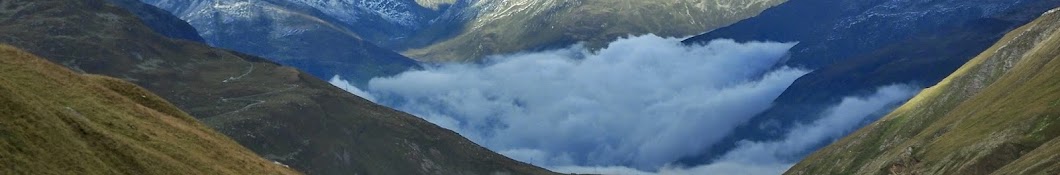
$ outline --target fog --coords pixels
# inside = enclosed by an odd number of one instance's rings
[[[731,40],[716,40],[704,45],[683,45],[679,39],[647,35],[621,39],[598,51],[590,51],[579,45],[562,49],[493,56],[483,63],[453,63],[428,66],[422,70],[413,70],[395,76],[371,79],[367,88],[354,87],[340,77],[332,77],[331,83],[366,99],[407,112],[454,131],[490,149],[518,160],[566,173],[637,174],[778,174],[789,168],[799,159],[820,145],[826,144],[883,115],[912,96],[918,89],[905,85],[882,86],[869,96],[851,96],[828,108],[813,123],[796,124],[782,139],[756,142],[745,141],[710,164],[688,167],[677,167],[669,165],[680,158],[699,154],[755,115],[765,110],[794,81],[810,71],[803,69],[778,66],[786,57],[788,50],[798,43],[758,42],[739,43]]]
[[[842,137],[864,125],[875,120],[889,112],[916,94],[920,89],[907,85],[890,85],[877,88],[875,93],[866,97],[852,96],[846,97],[839,103],[828,108],[812,123],[798,125],[786,133],[783,139],[770,141],[758,142],[744,141],[740,143],[738,147],[728,152],[712,163],[693,167],[665,167],[658,171],[647,171],[626,167],[617,166],[597,167],[575,166],[553,167],[555,171],[570,173],[621,174],[639,175],[662,174],[739,174],[752,175],[781,174],[805,155],[814,150],[820,145],[829,143]]]
[[[809,71],[796,68],[776,67],[795,43],[759,42],[738,43],[731,40],[716,40],[704,45],[683,45],[679,39],[648,35],[617,40],[604,49],[594,52],[577,45],[562,49],[491,57],[487,62],[479,64],[442,64],[393,76],[372,79],[365,91],[350,86],[339,77],[333,78],[331,82],[363,97],[421,117],[436,124],[453,130],[490,149],[519,160],[546,167],[579,166],[627,166],[642,170],[656,170],[682,157],[698,154],[756,114],[770,107],[772,101],[795,80]]]

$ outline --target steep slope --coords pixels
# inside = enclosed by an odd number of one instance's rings
[[[1045,14],[1036,21],[1014,30],[994,45],[936,85],[922,92],[913,99],[882,119],[813,154],[789,170],[788,174],[1031,174],[1060,174],[1060,144],[1060,124],[1060,108],[1056,108],[1060,97],[1060,33],[1060,15],[1054,10]]]
[[[512,160],[483,148],[452,132],[410,115],[371,103],[300,71],[245,54],[213,48],[189,41],[173,40],[153,32],[132,14],[101,0],[0,0],[0,42],[14,45],[80,72],[107,75],[135,83],[157,94],[263,157],[280,162],[307,174],[548,174],[546,170]]]
[[[25,52],[6,45],[0,45],[0,124],[0,174],[299,174],[259,157],[230,139],[214,131],[159,97],[137,86],[121,80],[97,75],[81,75]]]
[[[198,0],[194,1],[144,0],[147,2],[168,10],[197,28],[201,34],[210,45],[265,57],[284,64],[295,66],[321,78],[329,78],[335,75],[340,75],[362,83],[373,77],[393,75],[418,66],[417,62],[390,50],[379,47],[372,43],[362,40],[362,35],[369,35],[373,33],[357,30],[350,26],[383,27],[380,23],[370,23],[351,25],[307,5],[287,0],[264,0],[256,1],[234,0]],[[393,27],[385,27],[382,31],[401,31]]]
[[[798,41],[799,45],[792,49],[792,55],[785,65],[811,68],[815,71],[799,79],[775,101],[774,106],[734,132],[738,134],[710,150],[707,155],[688,159],[692,164],[705,161],[733,147],[741,140],[767,140],[776,138],[795,125],[813,121],[826,107],[840,102],[843,97],[869,94],[877,87],[894,84],[904,84],[927,85],[936,83],[980,51],[987,48],[1007,32],[1034,19],[1043,12],[1060,5],[1060,0],[1046,0],[995,1],[991,0],[959,1],[952,0],[936,1],[871,0],[853,1],[793,0],[762,13],[758,16],[706,34],[688,39],[685,43],[696,43],[718,38],[734,38],[738,40],[757,40]]]

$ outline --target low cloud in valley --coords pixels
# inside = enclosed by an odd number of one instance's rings
[[[637,174],[680,174],[696,172],[755,174],[780,172],[788,168],[797,157],[816,145],[842,136],[866,121],[866,117],[885,109],[911,96],[913,89],[898,85],[879,88],[877,93],[867,97],[849,97],[826,113],[816,122],[795,127],[783,140],[768,142],[745,142],[712,164],[694,167],[670,167],[669,164],[683,157],[700,154],[753,116],[765,110],[793,81],[809,72],[803,69],[777,66],[796,43],[758,42],[739,43],[732,40],[716,40],[704,45],[684,45],[679,39],[648,35],[621,39],[598,51],[590,51],[578,45],[569,48],[492,57],[483,64],[443,64],[371,80],[368,87],[358,89],[339,77],[332,78],[332,83],[365,98],[421,117],[443,127],[451,129],[488,148],[516,159],[562,172]]]

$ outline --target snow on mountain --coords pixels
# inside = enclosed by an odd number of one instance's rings
[[[313,7],[339,20],[349,24],[354,24],[362,17],[368,15],[375,15],[395,24],[401,25],[407,27],[417,27],[417,22],[423,18],[414,13],[414,8],[420,8],[416,2],[392,0],[290,0],[293,2],[299,2]]]

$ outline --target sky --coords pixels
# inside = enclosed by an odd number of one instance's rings
[[[438,125],[455,131],[481,145],[512,158],[561,172],[577,173],[634,174],[697,174],[706,173],[775,174],[787,169],[797,158],[820,144],[840,137],[885,112],[914,94],[916,89],[903,85],[879,87],[876,94],[864,97],[849,97],[822,113],[819,121],[795,126],[784,139],[766,142],[741,142],[738,147],[710,164],[691,167],[672,167],[671,163],[681,158],[700,154],[754,116],[770,107],[772,102],[796,79],[811,71],[803,69],[779,66],[795,42],[738,42],[722,39],[699,45],[684,45],[680,39],[646,35],[620,39],[597,51],[590,51],[579,45],[561,49],[494,56],[484,63],[448,63],[406,72],[396,76],[371,79],[366,87],[357,88],[339,77],[332,77],[331,83],[372,101],[416,115]]]

